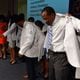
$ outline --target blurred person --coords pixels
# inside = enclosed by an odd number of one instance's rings
[[[30,22],[35,22],[35,21],[34,17],[29,17],[28,20]]]
[[[12,16],[11,17],[8,24],[8,30],[4,33],[2,34],[5,36],[7,36],[7,41],[9,42],[10,56],[10,64],[12,64],[16,63],[16,54],[15,50],[16,42],[16,30],[17,26],[15,22],[17,20],[18,16],[19,15],[15,14]]]
[[[26,20],[25,19],[25,17],[23,13],[20,13],[17,20],[16,21],[17,27],[18,25],[17,30],[16,43],[16,49],[18,50],[16,50],[18,54],[19,58],[19,59],[21,62],[25,62],[25,56],[21,56],[19,55],[20,45],[21,35],[23,27],[23,24],[22,26],[20,21]],[[26,72],[25,72],[23,77],[27,79],[28,78],[28,74],[26,69]]]
[[[6,57],[6,48],[7,38],[1,35],[7,30],[7,24],[5,20],[5,16],[4,15],[0,15],[0,58],[1,58],[5,59]]]
[[[30,22],[35,22],[35,21],[34,17],[29,17],[28,20]],[[25,72],[24,78],[28,78],[28,74],[29,73]]]
[[[25,57],[25,59],[27,70],[29,80],[43,80],[43,78],[40,69],[41,71],[39,64],[38,59],[39,61],[42,57],[41,53],[42,55],[42,48],[44,39],[42,33],[41,32],[35,24],[31,22],[28,22],[23,19],[23,21],[20,17],[19,20],[17,23],[18,25],[23,26],[21,37],[20,44],[20,48],[19,53],[20,55],[24,55]]]

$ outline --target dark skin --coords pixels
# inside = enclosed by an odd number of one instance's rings
[[[17,24],[22,27],[23,27],[24,21],[25,20],[20,20],[22,21],[18,21]]]
[[[47,11],[43,11],[41,14],[41,15],[43,19],[46,23],[46,24],[51,25],[52,25],[53,22],[55,18],[55,14],[51,13],[52,14],[48,14]]]

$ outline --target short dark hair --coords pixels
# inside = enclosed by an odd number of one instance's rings
[[[42,21],[38,20],[36,20],[35,23],[38,27],[42,30],[42,29],[44,25],[44,23]]]
[[[25,17],[23,13],[20,13],[19,16],[20,21],[21,20],[25,20]]]
[[[11,23],[12,23],[16,22],[18,18],[18,14],[15,14],[11,16]]]
[[[41,13],[43,13],[45,10],[49,16],[50,15],[53,13],[55,15],[56,14],[54,9],[52,7],[48,6],[44,8],[43,9]]]
[[[16,21],[16,23],[20,21],[25,20],[25,17],[23,13],[20,13],[17,18]]]
[[[35,22],[34,17],[29,17],[28,20],[30,22],[34,22],[34,20]]]

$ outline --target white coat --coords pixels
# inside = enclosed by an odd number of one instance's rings
[[[11,26],[9,24],[8,29],[5,33],[2,34],[5,36],[7,36],[7,41],[10,42],[16,40],[16,23],[12,23]]]
[[[78,39],[79,39],[77,35],[76,34],[75,30],[78,32],[80,32],[80,20],[72,16],[64,16],[66,17],[62,16],[64,17],[62,18],[55,24],[53,28],[54,30],[54,27],[59,26],[62,28],[66,27],[65,28],[65,33],[64,42],[62,46],[64,46],[64,51],[66,51],[67,58],[69,63],[73,66],[77,68],[77,70],[79,70],[80,71],[79,68],[80,70],[80,47],[79,46],[80,44]],[[76,72],[76,77],[79,77],[80,79],[79,73],[80,75],[80,72],[77,71]],[[44,47],[48,47],[49,46],[45,44],[47,44],[47,38],[45,39],[45,43]]]
[[[73,66],[76,67],[80,67],[80,50],[77,36],[75,30],[80,31],[80,26],[79,26],[80,24],[80,20],[77,19],[73,17],[69,17],[67,24],[66,22],[65,30],[65,34],[64,45],[65,49],[68,59],[69,63]],[[70,19],[70,20],[69,21],[69,19]]]
[[[38,58],[39,61],[43,55],[42,51],[43,47],[44,40],[45,38],[43,34],[42,33],[34,23],[28,22],[25,21],[24,23],[24,27],[23,27],[21,36],[20,45],[20,49],[19,54],[24,55],[28,57],[33,57],[31,58],[35,57],[39,57]]]
[[[76,35],[75,30],[76,28],[77,32],[79,32],[80,34],[80,20],[76,18],[72,17],[70,17],[70,19],[66,25],[65,34],[65,38],[64,43],[65,49],[67,53],[66,52],[68,59],[68,60],[72,66],[76,67],[76,72],[75,77],[79,79],[80,79],[80,35],[78,36]]]

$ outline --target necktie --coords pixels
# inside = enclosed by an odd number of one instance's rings
[[[49,27],[48,32],[48,50],[51,46],[52,38],[52,28]]]

